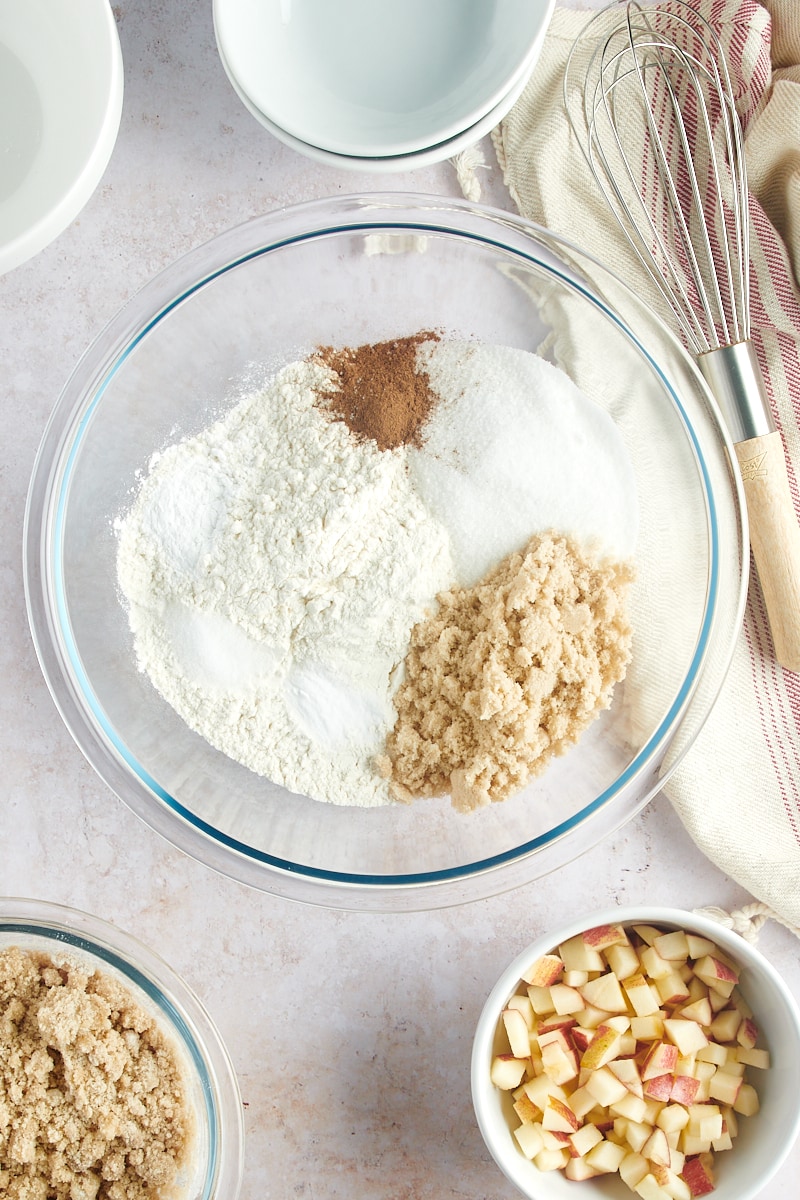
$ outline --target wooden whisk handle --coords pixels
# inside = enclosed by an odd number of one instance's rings
[[[789,670],[800,671],[800,532],[789,487],[783,443],[778,431],[734,443],[743,481],[750,529],[750,541],[761,584],[778,662]]]

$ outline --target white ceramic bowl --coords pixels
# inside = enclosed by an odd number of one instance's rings
[[[530,77],[530,72],[523,74],[505,96],[477,122],[455,136],[435,145],[407,154],[368,157],[338,154],[300,140],[275,123],[261,111],[244,89],[227,62],[223,51],[219,47],[219,57],[233,89],[242,103],[261,125],[286,145],[307,157],[335,168],[368,172],[394,173],[415,169],[451,158],[476,143],[500,123],[522,93]]]
[[[108,0],[11,0],[0,0],[0,274],[27,261],[57,237],[76,217],[95,190],[105,170],[115,143],[122,109],[123,67],[116,25]]]
[[[797,1103],[797,1081],[800,1076],[800,1011],[786,984],[763,955],[743,938],[704,916],[674,908],[649,906],[613,909],[588,914],[562,928],[544,933],[514,959],[494,986],[480,1015],[473,1047],[471,1075],[473,1101],[477,1120],[488,1149],[504,1174],[529,1200],[630,1200],[634,1195],[618,1176],[606,1175],[578,1183],[566,1179],[560,1171],[543,1172],[525,1158],[518,1148],[504,1104],[505,1096],[490,1082],[490,1069],[501,1011],[518,988],[522,971],[541,955],[551,951],[564,940],[587,929],[610,923],[646,923],[669,929],[681,928],[711,939],[741,966],[739,989],[751,1007],[760,1031],[759,1043],[771,1052],[771,1066],[767,1071],[750,1072],[760,1097],[760,1112],[742,1120],[732,1149],[715,1155],[716,1186],[712,1194],[715,1200],[747,1200],[761,1193],[788,1154],[800,1130],[800,1107]]]
[[[464,5],[463,0],[408,0],[400,6],[392,0],[302,0],[214,0],[213,13],[218,46],[230,72],[255,106],[271,122],[297,140],[340,155],[382,157],[411,154],[455,137],[484,117],[531,69],[538,55],[555,0],[492,0]]]

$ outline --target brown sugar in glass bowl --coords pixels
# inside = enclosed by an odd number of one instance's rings
[[[86,913],[37,900],[0,897],[0,1064],[8,1087],[0,1118],[0,1190],[15,1200],[83,1196],[107,1200],[140,1195],[157,1200],[235,1200],[242,1182],[243,1128],[241,1099],[232,1065],[214,1025],[200,1001],[172,969],[145,946],[112,925]],[[46,1081],[52,1120],[45,1121],[43,1104],[24,1106],[13,1080],[26,1082],[28,1094]]]

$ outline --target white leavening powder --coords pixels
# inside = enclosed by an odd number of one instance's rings
[[[413,624],[432,606],[436,593],[454,579],[448,536],[440,522],[427,511],[412,484],[403,451],[380,451],[373,443],[356,441],[344,423],[330,420],[314,405],[315,393],[331,388],[331,372],[308,360],[285,367],[262,393],[250,395],[206,431],[155,456],[131,511],[119,523],[118,580],[127,602],[139,666],[188,725],[226,755],[293,791],[338,804],[370,806],[389,802],[387,786],[371,766],[394,719],[392,697]]]

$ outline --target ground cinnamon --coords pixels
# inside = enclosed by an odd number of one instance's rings
[[[338,376],[338,387],[321,394],[320,398],[335,416],[344,421],[356,436],[373,440],[382,451],[405,445],[419,445],[421,431],[435,401],[427,373],[417,365],[417,348],[428,341],[438,340],[439,335],[432,331],[423,331],[407,337],[340,349],[321,347],[317,357]]]

